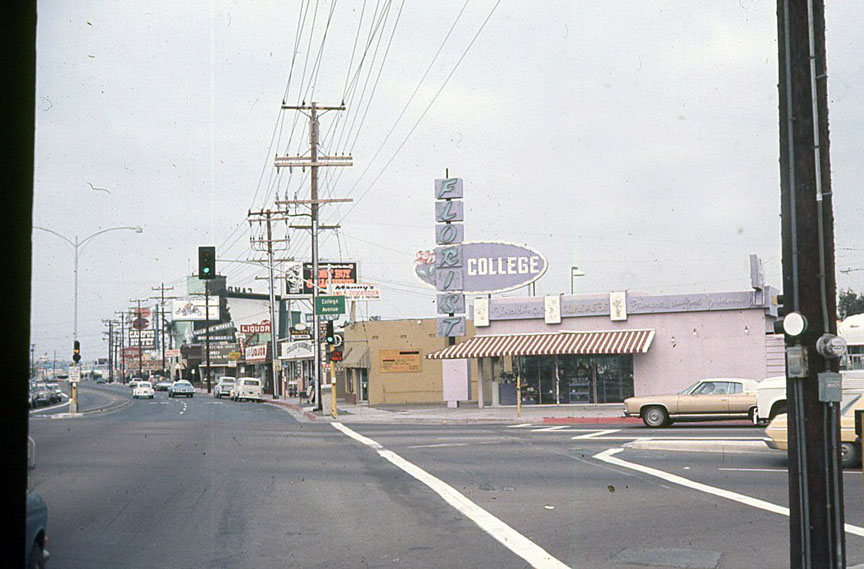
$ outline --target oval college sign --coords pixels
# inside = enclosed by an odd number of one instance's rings
[[[461,291],[465,293],[484,294],[507,291],[521,287],[537,280],[546,272],[548,265],[546,258],[541,254],[524,246],[499,242],[466,242],[456,246],[461,250],[461,255],[451,254],[443,264],[440,259],[437,264],[439,272],[445,265],[448,271],[458,270],[461,274],[462,282]],[[423,282],[436,287],[436,253],[425,251],[418,253],[415,263],[415,273]],[[451,253],[454,247],[448,247],[447,253]]]

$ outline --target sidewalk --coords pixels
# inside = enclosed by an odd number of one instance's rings
[[[338,401],[338,421],[345,423],[437,423],[441,424],[496,423],[514,424],[523,423],[546,424],[565,424],[578,423],[601,424],[641,423],[641,419],[624,417],[622,403],[586,405],[541,406],[537,405],[523,406],[519,417],[515,406],[478,408],[476,403],[463,405],[458,408],[449,408],[444,405],[385,405],[373,407],[366,405],[348,404]],[[333,419],[330,414],[331,404],[326,392],[322,398],[323,412],[314,412],[314,406],[296,398],[278,399],[264,399],[268,403],[289,408],[304,415],[308,420],[329,421]]]

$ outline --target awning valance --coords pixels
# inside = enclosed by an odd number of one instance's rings
[[[346,368],[364,368],[368,369],[370,367],[369,354],[369,347],[365,346],[351,346],[344,355],[344,360],[338,363],[339,367]]]
[[[633,330],[589,331],[500,335],[478,336],[427,355],[431,359],[453,359],[510,356],[613,354],[629,354],[646,353],[649,348],[655,334],[655,330],[645,329]]]

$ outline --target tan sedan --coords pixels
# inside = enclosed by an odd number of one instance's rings
[[[721,419],[751,419],[757,407],[756,381],[751,379],[729,378],[718,378],[699,381],[677,394],[635,397],[624,400],[624,416],[629,417],[641,417],[647,427],[661,427],[669,425],[674,421],[691,421]]]
[[[844,395],[844,399],[841,403],[840,413],[841,417],[840,434],[841,444],[840,448],[841,454],[841,463],[844,468],[852,468],[861,463],[861,443],[855,432],[855,409],[864,409],[864,396],[858,393]],[[776,416],[766,428],[766,443],[771,449],[788,450],[787,414],[783,413]]]

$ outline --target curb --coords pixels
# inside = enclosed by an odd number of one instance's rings
[[[704,441],[694,440],[643,440],[630,442],[622,445],[626,448],[642,450],[652,450],[675,451],[730,453],[757,453],[762,454],[770,450],[763,440],[742,440],[738,441],[722,440],[708,440]]]
[[[616,424],[629,423],[638,424],[643,421],[637,417],[620,417],[543,417],[542,423],[547,424],[588,424],[592,423],[597,424]]]
[[[320,417],[312,412],[307,411],[302,407],[296,404],[285,401],[277,400],[267,400],[264,402],[271,404],[279,406],[287,407],[299,413],[303,414],[307,418],[314,421]]]

